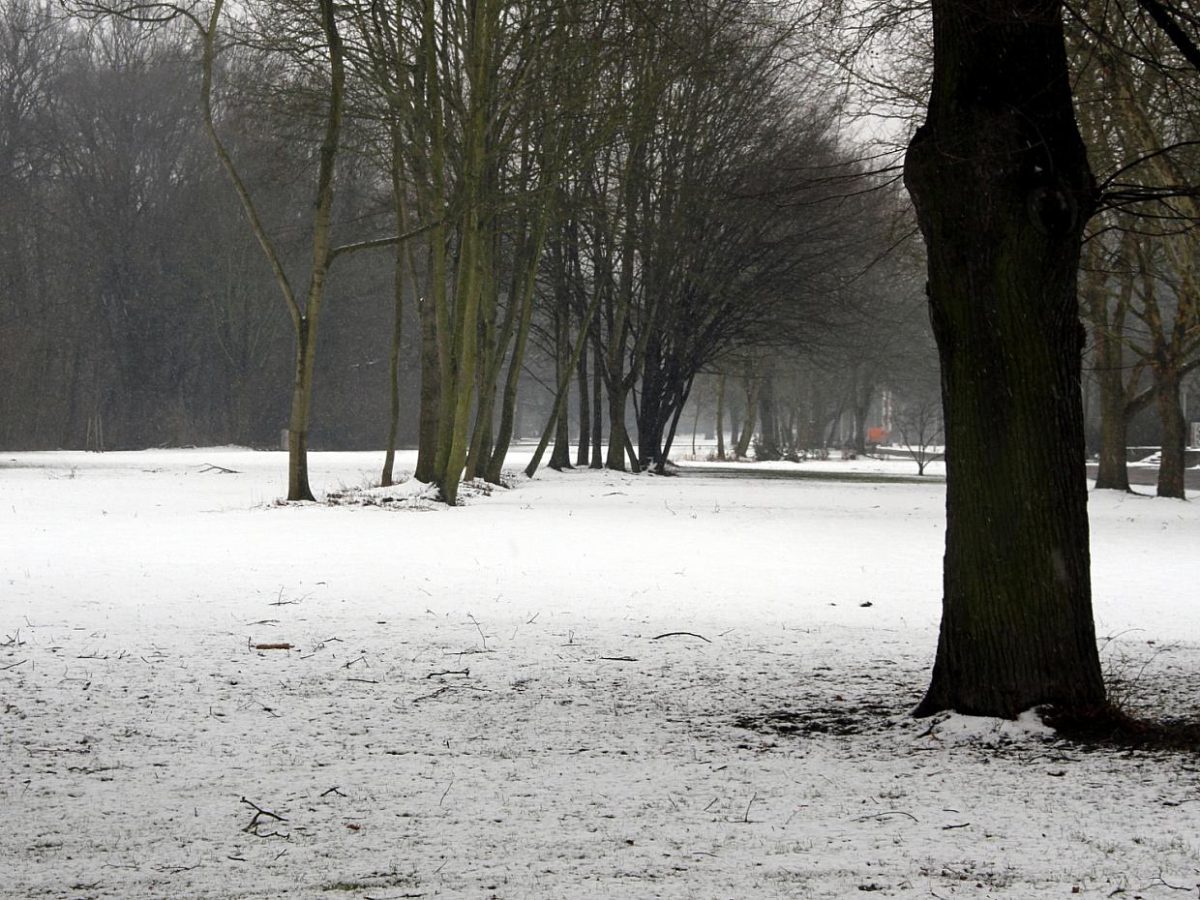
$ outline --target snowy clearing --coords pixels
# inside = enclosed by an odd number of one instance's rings
[[[401,485],[383,505],[280,505],[285,456],[225,448],[134,453],[3,453],[0,462],[0,897],[128,898],[417,897],[509,898],[1184,897],[1200,894],[1200,768],[1189,754],[1086,750],[1061,742],[1033,719],[1012,723],[955,716],[915,722],[906,715],[926,684],[939,615],[944,489],[936,480],[919,483],[548,472],[446,510]],[[1114,687],[1133,708],[1196,714],[1200,627],[1195,585],[1200,509],[1189,503],[1093,493],[1091,503],[1097,624]],[[313,454],[313,488],[328,493],[363,487],[377,477],[379,454]],[[801,463],[808,471],[913,473],[911,461]]]

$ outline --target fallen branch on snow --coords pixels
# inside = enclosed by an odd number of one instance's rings
[[[465,677],[469,677],[469,668],[465,668],[460,670],[444,670],[431,672],[426,675],[427,679],[435,677],[438,677],[450,675],[456,675]]]
[[[274,832],[268,835],[261,835],[257,830],[263,818],[268,818],[280,822],[287,822],[286,818],[271,811],[265,809],[243,797],[239,801],[255,810],[254,816],[246,827],[242,829],[244,832],[264,837],[271,836],[287,836]]]
[[[238,474],[238,471],[210,463],[206,463],[199,467],[199,471],[202,473],[212,473],[214,472],[222,474]]]
[[[662,634],[650,639],[657,641],[668,637],[679,636],[688,636],[697,638],[707,643],[712,643],[712,641],[706,637],[696,633],[684,631],[676,631]]]

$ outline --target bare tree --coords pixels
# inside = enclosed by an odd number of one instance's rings
[[[940,445],[944,439],[940,397],[934,393],[928,393],[908,399],[901,404],[894,420],[902,443],[918,467],[918,475],[923,476],[929,463],[943,458]]]

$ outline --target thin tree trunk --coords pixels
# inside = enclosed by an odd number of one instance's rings
[[[556,337],[555,347],[556,353],[556,372],[558,384],[567,386],[561,410],[557,409],[560,398],[556,396],[556,411],[554,415],[554,447],[548,464],[550,468],[560,471],[571,468],[568,410],[571,379],[577,369],[577,360],[582,358],[583,353],[573,353],[570,341],[570,310],[565,298],[560,296],[559,303],[555,313]]]
[[[594,354],[592,372],[592,385],[593,397],[591,406],[592,416],[590,469],[603,469],[603,437],[602,433],[603,413],[603,378],[602,353],[599,341],[600,326],[597,318],[593,325]]]
[[[717,460],[725,461],[726,455],[725,446],[724,425],[725,375],[722,371],[718,376],[716,411]]]
[[[317,186],[311,227],[312,247],[308,289],[302,301],[297,297],[285,272],[282,261],[261,220],[257,208],[226,147],[217,132],[212,102],[218,30],[224,2],[216,0],[211,9],[207,29],[203,32],[201,101],[204,124],[219,161],[232,183],[252,231],[272,270],[291,316],[295,341],[295,358],[288,432],[289,469],[288,474],[288,501],[314,500],[309,482],[307,457],[317,329],[327,273],[332,258],[331,217],[334,190],[333,177],[339,147],[343,110],[345,76],[341,41],[332,0],[320,0],[320,17],[329,55],[330,79],[324,134],[318,154]]]
[[[589,400],[590,384],[588,369],[588,354],[585,350],[579,357],[577,390],[579,405],[578,413],[579,429],[576,463],[577,467],[584,467],[588,465],[591,445],[591,413]]]
[[[411,253],[411,247],[403,242],[397,242],[395,249],[394,269],[393,326],[389,356],[389,421],[386,442],[385,458],[381,475],[381,485],[386,487],[394,484],[394,466],[400,415],[400,377],[399,370],[403,333],[405,254]],[[397,216],[397,233],[407,232],[407,214],[402,177],[401,135],[398,126],[394,126],[391,134],[392,144],[391,177],[394,202]]]
[[[521,372],[524,362],[533,313],[536,276],[543,245],[549,213],[548,208],[544,208],[529,241],[529,251],[524,261],[525,269],[516,295],[510,302],[517,304],[519,310],[514,345],[510,360],[502,398],[500,421],[492,451],[492,455],[485,472],[485,478],[489,483],[500,484],[503,466],[514,432],[518,413],[517,400]]]

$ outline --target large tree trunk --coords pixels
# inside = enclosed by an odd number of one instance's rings
[[[931,684],[917,715],[953,708],[964,713],[1010,717],[1038,704],[1055,704],[1074,710],[1101,707],[1105,700],[1092,616],[1082,403],[1080,387],[1083,332],[1078,320],[1077,275],[1083,225],[1094,204],[1094,187],[1072,109],[1059,3],[1042,0],[933,0],[935,71],[927,119],[909,146],[904,175],[928,249],[930,308],[941,364],[947,448],[947,521],[942,625]]]

